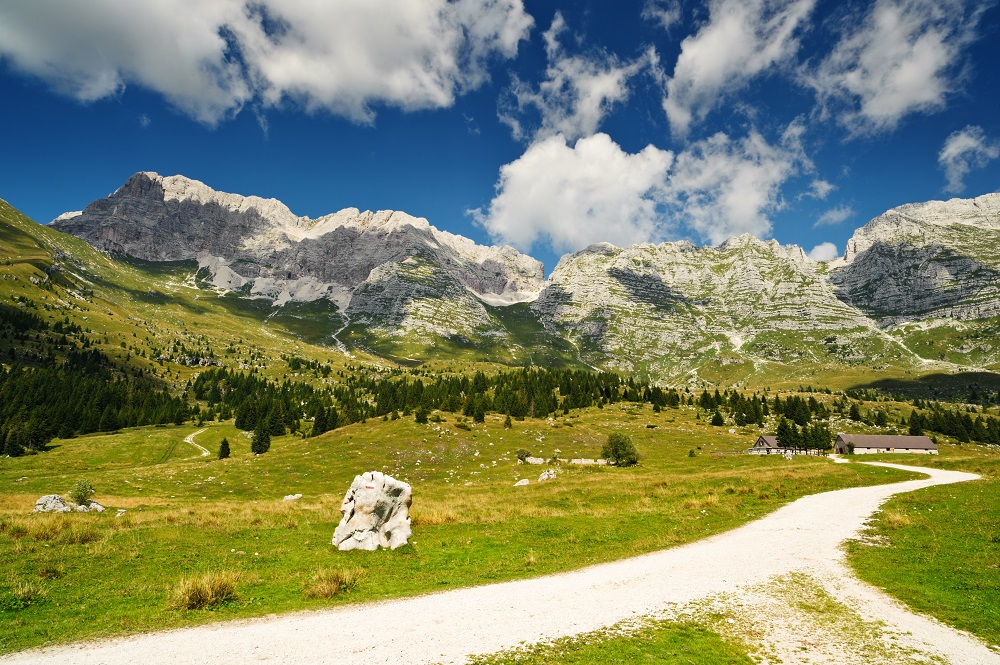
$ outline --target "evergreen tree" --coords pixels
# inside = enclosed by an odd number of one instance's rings
[[[265,422],[261,419],[254,431],[251,446],[251,451],[256,455],[264,454],[269,450],[270,446],[271,437]]]
[[[327,414],[325,409],[321,406],[317,409],[311,434],[313,436],[317,436],[326,432],[327,431]]]
[[[504,424],[504,428],[507,429],[511,429],[512,427],[512,423],[510,415],[509,414],[505,416]]]
[[[427,424],[428,420],[428,413],[427,409],[422,406],[416,410],[415,415],[415,422],[421,424]]]
[[[862,418],[859,407],[856,403],[852,403],[849,412],[849,417],[852,421],[859,422],[863,419]]]
[[[223,438],[220,444],[218,455],[218,459],[226,459],[230,457],[230,446],[227,438]]]
[[[720,412],[716,410],[711,420],[711,425],[713,426],[720,427],[724,425],[724,419]]]
[[[16,427],[7,433],[5,444],[3,448],[3,453],[10,457],[18,457],[24,454],[24,446],[22,442],[22,437],[20,429]]]

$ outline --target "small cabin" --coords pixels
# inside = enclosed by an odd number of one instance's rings
[[[848,434],[838,433],[834,446],[834,452],[840,454],[847,454],[853,450],[853,454],[897,453],[938,454],[937,446],[927,436],[876,435]]]
[[[784,452],[784,449],[780,448],[777,441],[777,437],[773,435],[761,435],[749,451],[752,454],[779,454]]]

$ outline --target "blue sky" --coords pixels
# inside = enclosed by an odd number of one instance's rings
[[[317,216],[347,207],[402,210],[477,241],[512,244],[553,268],[559,255],[602,240],[620,245],[685,238],[704,245],[744,232],[800,245],[821,259],[841,252],[854,229],[889,208],[908,202],[982,194],[1000,190],[1000,12],[995,3],[952,0],[876,0],[872,2],[713,0],[708,3],[497,0],[346,0],[321,7],[307,0],[175,0],[168,2],[36,0],[0,4],[0,125],[6,157],[0,166],[0,195],[40,223],[106,195],[140,169],[194,177],[219,190],[279,198],[298,214]]]

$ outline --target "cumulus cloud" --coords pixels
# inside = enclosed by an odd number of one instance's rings
[[[534,21],[524,11],[522,0],[431,0],[401,3],[391,0],[373,0],[351,3],[317,3],[306,0],[174,0],[169,3],[133,2],[129,0],[95,0],[85,3],[36,0],[29,3],[0,3],[0,54],[17,70],[44,80],[59,92],[86,102],[116,95],[133,83],[160,93],[175,107],[208,125],[237,113],[250,101],[271,107],[290,100],[312,111],[325,110],[367,123],[374,117],[373,105],[383,104],[408,110],[451,106],[455,96],[484,82],[490,58],[512,58]]]
[[[656,207],[664,198],[665,178],[673,159],[672,153],[649,146],[637,154],[626,153],[604,133],[577,140],[571,147],[562,135],[546,138],[532,144],[520,158],[502,167],[495,197],[486,212],[476,211],[473,216],[495,239],[526,251],[539,242],[547,242],[554,250],[562,252],[576,250],[599,241],[627,244],[646,241],[658,234],[658,227],[664,222]]]
[[[501,106],[500,119],[509,126],[515,138],[520,139],[531,133],[524,118],[526,112],[537,113],[540,119],[534,133],[535,139],[561,134],[571,141],[595,133],[604,118],[616,104],[626,101],[629,94],[628,81],[656,56],[652,50],[633,62],[624,62],[612,54],[602,53],[568,55],[559,39],[567,29],[562,13],[556,12],[551,28],[542,35],[546,44],[547,66],[544,80],[535,87],[515,77],[510,90],[511,102]]]
[[[990,161],[1000,158],[1000,142],[990,140],[980,126],[969,126],[948,136],[938,156],[939,165],[944,169],[947,181],[945,192],[958,193],[964,189],[964,178],[972,169],[985,167]]]
[[[798,51],[800,30],[813,9],[816,0],[711,0],[709,21],[696,33],[684,39],[672,76],[668,78],[663,106],[674,135],[682,137],[687,135],[693,123],[702,119],[729,94],[741,90],[755,77],[789,62]]]
[[[808,254],[809,258],[815,261],[829,261],[838,258],[840,255],[838,248],[833,242],[824,242],[815,246]]]
[[[678,0],[647,0],[640,15],[644,19],[655,23],[665,30],[669,32],[673,26],[679,23],[682,19],[682,9]]]
[[[747,233],[760,237],[769,236],[772,227],[768,214],[781,207],[780,188],[807,161],[798,143],[801,126],[791,125],[779,145],[769,144],[757,131],[751,131],[746,138],[734,139],[721,132],[704,140],[694,143],[677,156],[669,181],[672,208],[676,217],[699,236],[717,244],[732,236]]]
[[[824,212],[817,220],[813,226],[815,228],[823,226],[836,225],[841,223],[854,216],[855,212],[852,207],[845,205],[839,205]]]
[[[502,167],[495,197],[486,209],[473,212],[476,221],[489,232],[493,239],[527,251],[534,245],[546,243],[559,252],[578,250],[595,242],[606,241],[620,246],[691,235],[715,243],[745,232],[765,238],[772,228],[767,214],[781,207],[780,186],[806,162],[797,143],[797,126],[789,129],[778,145],[769,144],[757,131],[737,140],[721,133],[695,143],[677,155],[651,146],[633,155],[624,151],[604,133],[581,139],[571,146],[561,134],[532,143],[520,158]]]
[[[864,135],[893,130],[904,116],[912,113],[934,111],[944,107],[948,94],[955,89],[962,50],[975,39],[980,16],[990,3],[967,2],[963,0],[876,0],[858,26],[850,26],[828,56],[812,71],[807,73],[803,80],[816,91],[824,114],[834,113],[842,124],[855,134]]]

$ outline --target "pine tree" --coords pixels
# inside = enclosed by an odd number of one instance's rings
[[[262,419],[258,424],[254,431],[251,446],[251,451],[256,455],[264,454],[269,450],[271,438],[265,421]]]
[[[313,436],[317,436],[327,431],[327,414],[325,409],[321,405],[317,410],[311,434]]]
[[[223,438],[220,444],[218,455],[218,459],[226,459],[230,457],[230,446],[227,438]]]
[[[724,425],[724,419],[720,412],[716,410],[711,420],[711,425],[713,426],[720,427]]]
[[[849,418],[853,421],[858,422],[862,420],[862,417],[859,409],[856,403],[852,403],[850,409],[849,414]]]

